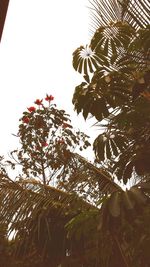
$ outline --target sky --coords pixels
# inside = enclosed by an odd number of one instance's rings
[[[9,6],[0,48],[0,93],[1,97],[0,110],[1,127],[0,134],[0,155],[4,154],[16,148],[17,140],[12,134],[16,134],[18,129],[19,119],[26,108],[33,105],[34,101],[38,98],[44,98],[46,93],[51,94],[55,97],[55,102],[59,108],[65,109],[70,115],[74,126],[80,129],[93,138],[98,134],[97,130],[92,127],[92,121],[85,122],[81,114],[79,117],[73,110],[72,99],[75,86],[82,82],[82,75],[78,74],[73,68],[72,63],[72,52],[81,45],[87,45],[91,37],[90,32],[90,21],[89,0],[11,0]]]

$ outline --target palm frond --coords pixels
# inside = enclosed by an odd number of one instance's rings
[[[122,19],[127,22],[134,27],[137,28],[141,27],[142,28],[146,27],[148,25],[150,21],[150,4],[148,0],[128,0],[122,1],[118,0],[122,8]]]
[[[68,192],[74,192],[87,202],[91,203],[96,205],[100,198],[115,191],[122,190],[119,185],[116,184],[109,173],[105,170],[103,168],[99,168],[94,165],[86,159],[80,155],[76,153],[73,153],[69,163],[70,169],[70,170],[67,177],[64,177],[64,184],[60,183],[60,188],[64,189]]]
[[[15,226],[17,222],[26,221],[27,225],[29,221],[28,217],[31,213],[34,218],[40,209],[42,209],[44,213],[48,208],[48,210],[57,211],[60,216],[66,212],[70,215],[76,211],[77,207],[80,207],[80,210],[94,207],[92,203],[93,203],[99,199],[101,195],[111,193],[115,191],[121,191],[121,188],[113,181],[109,175],[89,162],[78,154],[73,154],[70,160],[73,162],[69,162],[70,166],[70,171],[64,182],[65,186],[60,186],[61,190],[50,186],[45,186],[34,180],[34,181],[29,179],[19,182],[15,182],[6,176],[1,177],[0,186],[1,191],[0,196],[0,210],[4,221],[6,221],[10,224],[11,222],[11,231],[15,231]]]
[[[97,28],[96,29],[102,26],[105,26],[109,24],[110,22],[121,21],[121,17],[120,6],[117,0],[113,1],[115,0],[104,1],[106,0],[92,0],[94,1],[89,1],[91,5],[90,10],[91,8],[91,17],[93,18],[93,22],[94,22]]]
[[[92,185],[92,180],[95,186],[95,178],[99,183],[99,188],[104,192],[109,192],[121,190],[105,173],[94,166],[89,162],[76,153],[72,159],[75,163],[72,170],[78,165],[78,169],[73,173],[74,179],[71,183],[71,186],[65,191],[49,186],[42,185],[39,182],[32,179],[28,179],[23,181],[12,181],[8,176],[1,175],[0,186],[0,208],[1,218],[0,223],[7,222],[9,234],[13,235],[15,240],[15,256],[23,258],[28,256],[32,251],[35,246],[37,251],[45,260],[49,259],[51,263],[56,266],[63,262],[67,264],[68,261],[74,263],[76,258],[75,255],[80,256],[79,246],[83,247],[81,243],[76,241],[76,236],[67,237],[71,230],[65,227],[67,224],[74,228],[74,222],[79,221],[79,223],[83,223],[81,227],[81,233],[84,229],[82,226],[86,224],[89,229],[91,228],[91,221],[93,221],[93,214],[96,219],[96,227],[99,214],[99,208],[84,200],[82,193],[77,193],[77,186],[83,183],[85,188],[87,184]],[[85,235],[86,239],[84,242],[86,257],[90,257],[91,251],[96,241],[95,237],[93,237],[93,241],[89,242],[89,237]],[[66,258],[66,253],[68,250],[70,254],[69,258]],[[89,251],[89,244],[91,248]]]
[[[63,253],[67,248],[63,246],[63,242],[67,242],[64,235],[65,228],[65,224],[77,214],[84,211],[95,208],[95,207],[85,201],[74,193],[68,193],[50,186],[46,186],[42,185],[38,182],[29,180],[18,182],[11,181],[8,177],[3,176],[0,183],[0,208],[1,218],[0,223],[7,222],[9,234],[14,235],[16,242],[16,251],[17,255],[22,257],[32,251],[34,244],[41,250],[40,253],[45,257],[49,252],[52,260],[60,262],[59,261]],[[58,249],[58,237],[60,242],[60,249]],[[52,251],[48,252],[50,247]]]
[[[149,24],[150,18],[150,5],[148,0],[127,0],[123,1],[119,0],[107,0],[109,1],[101,0],[95,0],[93,1],[89,1],[91,5],[90,10],[91,8],[91,14],[93,25],[94,30],[98,29],[98,28],[103,26],[107,26],[112,22],[120,21],[125,22],[126,22],[130,25],[135,28],[144,27]]]

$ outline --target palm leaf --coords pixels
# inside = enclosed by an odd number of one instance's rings
[[[123,153],[123,151],[127,148],[128,140],[121,132],[113,131],[109,132],[111,133],[108,132],[101,134],[95,139],[93,146],[97,160],[102,161],[106,159],[108,159],[109,160],[114,158],[115,157],[119,156],[120,152]]]
[[[126,22],[130,25],[135,28],[144,27],[149,24],[150,18],[149,14],[150,10],[150,5],[148,0],[133,0],[135,1],[129,0],[122,1],[120,0],[107,0],[109,1],[101,0],[92,0],[94,1],[89,1],[91,5],[90,10],[91,8],[91,15],[93,22],[93,28],[96,29],[102,26],[105,26],[112,22],[119,21]]]
[[[94,50],[93,51],[89,45],[89,47],[87,46],[85,47],[81,46],[75,50],[73,54],[73,65],[74,69],[80,73],[83,73],[86,77],[89,73],[93,73],[96,68],[98,68],[98,66],[102,66],[104,64],[105,56],[100,57],[99,55],[98,57]]]
[[[112,179],[111,177],[107,172],[100,168],[98,168],[91,163],[87,160],[78,154],[75,154],[75,155],[77,158],[85,168],[85,169],[89,170],[90,177],[91,177],[93,181],[95,180],[97,181],[99,186],[99,190],[101,193],[106,194],[111,193],[118,190],[121,190],[121,187],[116,184]],[[83,180],[79,180],[80,183]]]
[[[89,1],[91,5],[90,10],[91,8],[91,15],[93,19],[94,25],[96,25],[96,29],[102,26],[105,26],[109,24],[110,22],[119,21],[121,20],[121,13],[120,6],[117,0],[110,0],[106,2],[105,0],[92,0],[94,1]]]
[[[91,40],[91,44],[90,45],[93,51],[95,51],[97,55],[101,58],[103,54],[103,57],[112,57],[112,55],[116,55],[116,56],[120,55],[120,51],[121,49],[125,49],[126,50],[128,48],[129,44],[134,37],[135,35],[135,29],[128,24],[120,21],[117,22],[112,22],[104,27],[99,27],[96,31]]]
[[[136,28],[142,27],[142,28],[149,24],[150,20],[150,5],[148,0],[133,0],[135,1],[130,0],[120,1],[121,0],[117,1],[119,2],[122,8],[122,18],[123,20],[128,22],[131,25]]]
[[[17,243],[16,251],[17,255],[23,256],[32,251],[34,244],[41,249],[41,253],[44,253],[44,257],[48,252],[50,246],[53,251],[52,259],[56,260],[62,256],[63,251],[67,249],[63,247],[62,243],[64,242],[64,227],[67,222],[80,211],[81,211],[93,208],[93,206],[87,203],[76,195],[75,193],[68,193],[52,187],[42,185],[35,181],[28,180],[20,183],[12,181],[7,177],[3,177],[0,186],[1,191],[0,196],[0,211],[2,216],[1,223],[6,222],[9,226],[9,232],[14,234]],[[62,254],[58,248],[58,243],[55,248],[56,240],[56,235],[62,246],[61,248]]]

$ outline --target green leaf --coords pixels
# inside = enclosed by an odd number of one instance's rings
[[[105,55],[107,56],[108,54],[109,40],[110,39],[106,39],[104,46],[104,50],[103,50]]]
[[[90,106],[87,102],[85,106],[84,104],[83,111],[83,116],[85,120],[86,120],[90,111]]]
[[[110,41],[111,47],[113,54],[114,55],[118,54],[117,53],[116,46],[114,41],[111,37]]]
[[[90,72],[93,73],[94,70],[92,64],[91,60],[88,58],[88,64]]]
[[[111,159],[112,153],[111,154],[111,149],[109,141],[109,138],[106,142],[106,146],[105,144],[106,148],[106,155],[107,159]]]
[[[83,64],[84,60],[81,58],[78,65],[78,72],[81,73],[82,73]]]
[[[114,156],[118,156],[119,153],[116,146],[115,141],[114,143],[113,139],[110,139],[111,146],[112,150]]]
[[[90,82],[89,75],[84,75],[84,79],[87,80],[85,81],[89,83]]]
[[[104,150],[105,144],[103,140],[103,136],[101,135],[99,135],[95,140],[93,144],[93,148],[95,153],[99,160],[100,161],[104,161],[105,157]]]
[[[114,140],[115,143],[119,150],[122,151],[126,148],[126,140],[127,142],[126,137],[119,135],[115,135]]]
[[[84,74],[87,75],[88,74],[87,65],[87,60],[85,58],[84,63]]]
[[[114,36],[113,40],[115,44],[116,42],[116,45],[118,48],[121,47],[121,43],[119,39],[120,38],[115,38]]]

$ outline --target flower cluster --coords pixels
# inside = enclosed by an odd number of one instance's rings
[[[83,149],[87,147],[89,143],[86,142],[86,135],[78,131],[74,131],[68,114],[63,110],[57,109],[55,104],[53,104],[54,97],[51,95],[47,95],[43,99],[39,98],[35,99],[33,106],[28,107],[22,116],[18,134],[22,146],[19,152],[18,156],[21,161],[23,165],[23,170],[28,177],[30,173],[35,177],[39,176],[42,180],[43,170],[46,176],[48,172],[52,173],[57,169],[61,169],[63,164],[66,164],[67,160],[69,160],[71,155],[70,153],[78,146]]]
[[[23,123],[28,124],[30,122],[30,118],[28,116],[24,116],[22,119]],[[50,101],[54,100],[54,97],[51,95],[46,94],[46,96],[45,100],[49,102],[50,104]],[[39,100],[41,99],[36,99],[34,103],[39,106],[41,106],[43,105],[42,101],[43,103],[43,99]],[[32,106],[27,108],[30,113],[32,113],[36,111],[36,107]]]

